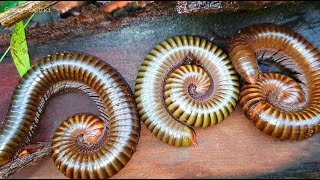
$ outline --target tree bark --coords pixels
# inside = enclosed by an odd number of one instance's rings
[[[0,168],[0,179],[4,179],[26,167],[36,164],[39,160],[43,159],[46,156],[51,154],[51,143],[49,142],[38,142],[40,143],[28,145],[24,147],[21,148],[21,150],[26,150],[32,154],[24,155],[22,156],[17,158],[5,165],[1,167]]]

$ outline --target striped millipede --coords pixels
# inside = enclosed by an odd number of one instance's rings
[[[225,53],[215,45],[204,39],[192,36],[177,36],[162,42],[158,45],[154,47],[146,57],[139,70],[136,81],[135,90],[135,98],[140,118],[152,133],[159,139],[168,144],[175,146],[188,146],[195,143],[195,133],[192,127],[200,127],[205,128],[216,124],[227,118],[234,109],[237,103],[239,95],[239,80],[236,71]]]
[[[320,54],[317,48],[297,33],[286,28],[272,24],[263,24],[261,25],[244,28],[237,33],[231,38],[230,43],[229,55],[231,60],[239,74],[247,83],[242,87],[240,95],[240,104],[247,118],[259,129],[267,134],[282,140],[290,139],[292,140],[303,139],[319,132],[320,122]],[[261,74],[256,60],[262,61],[267,59],[270,59],[293,72],[292,78],[283,75],[272,73]]]
[[[9,111],[0,132],[0,166],[10,162],[18,149],[24,143],[28,143],[37,125],[46,103],[53,95],[71,89],[76,89],[86,93],[97,105],[100,114],[99,117],[87,114],[80,114],[73,116],[61,124],[55,132],[52,142],[52,156],[55,164],[61,172],[70,178],[107,178],[112,176],[122,169],[126,165],[133,155],[137,147],[140,135],[140,126],[138,114],[132,93],[115,69],[98,58],[91,55],[86,54],[66,52],[47,56],[40,60],[24,75],[16,89],[10,104]]]

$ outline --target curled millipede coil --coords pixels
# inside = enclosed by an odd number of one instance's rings
[[[135,103],[130,90],[118,73],[111,66],[99,59],[93,56],[84,54],[67,52],[47,56],[40,60],[24,75],[16,89],[10,104],[9,111],[0,132],[0,164],[2,165],[12,160],[15,153],[23,143],[28,143],[37,125],[46,103],[52,96],[60,92],[64,92],[70,89],[77,89],[87,94],[96,103],[100,114],[97,116],[82,114],[76,115],[63,122],[56,132],[52,141],[52,156],[56,165],[60,171],[70,178],[107,178],[112,176],[118,172],[126,165],[133,155],[136,150],[140,134],[140,125]]]
[[[283,140],[288,139],[303,139],[311,136],[319,132],[320,124],[320,56],[318,49],[300,35],[286,28],[271,24],[263,24],[242,29],[231,38],[230,43],[229,55],[231,60],[239,74],[247,83],[242,87],[240,95],[240,103],[245,114],[250,121],[259,129],[269,135],[279,138]],[[264,74],[259,71],[258,60],[263,61],[267,59],[277,63],[284,68],[289,70],[293,73],[292,77],[271,73]]]
[[[237,103],[239,94],[239,83],[237,74],[233,66],[225,53],[215,45],[210,42],[200,38],[191,36],[183,36],[179,37],[174,37],[162,42],[158,45],[154,47],[146,57],[141,66],[137,76],[135,88],[135,99],[141,119],[151,132],[158,138],[164,142],[174,146],[188,146],[195,143],[195,133],[192,127],[201,127],[203,128],[215,125],[227,118],[234,109]]]

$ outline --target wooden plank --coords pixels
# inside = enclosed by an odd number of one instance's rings
[[[152,135],[147,128],[143,125],[140,139],[137,151],[124,169],[114,176],[114,178],[218,178],[273,177],[273,176],[284,177],[310,177],[319,178],[319,156],[317,156],[320,147],[319,136],[302,141],[295,141],[293,142],[276,140],[262,133],[253,126],[243,115],[239,107],[238,107],[229,118],[214,127],[205,129],[196,129],[198,146],[194,146],[187,148],[176,148],[163,143]],[[51,158],[48,157],[35,166],[24,169],[9,178],[65,178],[55,167]],[[294,169],[299,169],[301,174],[295,174]],[[291,171],[289,173],[282,175],[285,171]],[[308,174],[302,174],[304,172],[308,172]],[[310,167],[310,162],[313,167]]]
[[[319,170],[320,166],[320,147],[319,134],[302,141],[280,141],[266,135],[255,128],[243,115],[239,106],[231,115],[219,125],[205,129],[196,129],[198,146],[194,146],[187,148],[175,148],[161,142],[148,131],[143,123],[139,146],[131,161],[113,178],[247,178],[320,178]],[[270,22],[285,26],[299,33],[320,49],[320,41],[319,37],[320,27],[320,2],[311,2],[300,5],[286,5],[255,11],[248,11],[201,15],[180,15],[155,18],[151,21],[144,21],[113,31],[106,32],[90,36],[63,40],[47,45],[29,47],[32,63],[45,55],[55,53],[59,51],[79,51],[89,53],[98,56],[113,66],[124,78],[132,89],[139,68],[146,54],[157,44],[170,37],[178,35],[194,35],[209,39],[215,34],[222,38],[215,36],[214,40],[221,48],[227,49],[222,37],[227,37],[242,27],[265,22]],[[79,96],[76,92],[59,96],[50,101],[41,120],[40,127],[32,141],[36,142],[50,139],[54,131],[62,121],[72,114],[83,112],[97,112],[94,105],[83,93]],[[0,122],[5,118],[12,92],[20,79],[10,58],[6,58],[0,65]],[[54,166],[52,160],[48,157],[37,165],[27,168],[10,177],[12,178],[65,178]]]

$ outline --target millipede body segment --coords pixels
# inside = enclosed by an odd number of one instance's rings
[[[112,176],[122,169],[126,165],[133,155],[137,146],[140,134],[140,125],[135,103],[130,90],[118,73],[109,65],[101,60],[93,56],[84,54],[67,52],[69,53],[59,53],[47,56],[40,60],[24,75],[15,91],[9,107],[9,111],[3,124],[0,130],[0,166],[10,162],[19,148],[24,143],[28,143],[37,125],[46,103],[54,94],[71,89],[78,89],[88,94],[96,104],[100,113],[99,116],[80,114],[74,116],[63,122],[54,135],[52,142],[52,156],[56,165],[60,171],[70,178],[107,178]]]
[[[135,88],[135,98],[137,106],[141,119],[151,132],[158,138],[164,142],[176,146],[188,146],[195,143],[195,133],[192,127],[200,127],[205,128],[216,124],[227,118],[234,109],[237,103],[239,94],[239,83],[237,74],[233,66],[225,53],[215,45],[210,42],[200,38],[191,36],[182,36],[180,37],[174,37],[162,42],[158,45],[154,47],[146,57],[141,66],[137,76]]]
[[[245,114],[258,129],[268,134],[281,139],[303,139],[319,132],[320,124],[320,54],[318,49],[300,35],[286,28],[272,24],[261,25],[244,28],[237,33],[231,38],[230,43],[229,56],[236,69],[241,76],[247,83],[242,88],[240,95],[240,103]],[[292,78],[284,75],[268,73],[264,74],[260,72],[257,61],[262,61],[267,59],[272,60],[293,73]]]

